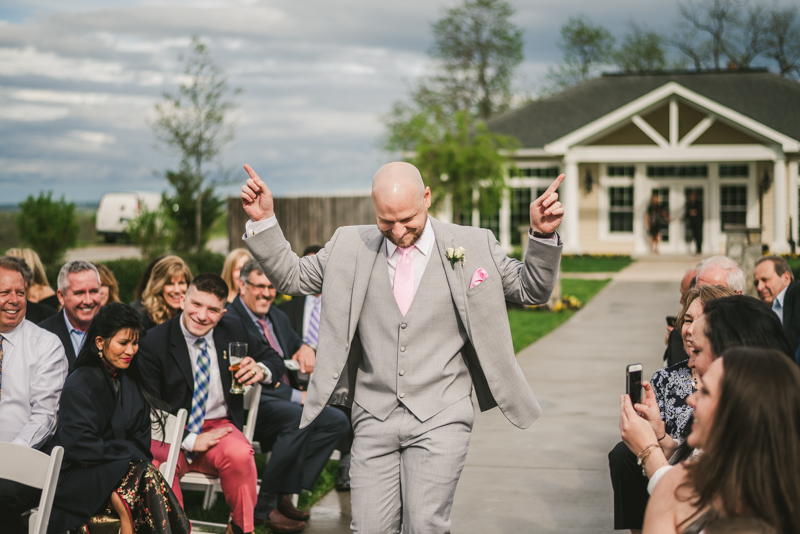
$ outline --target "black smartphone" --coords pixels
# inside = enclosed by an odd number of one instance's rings
[[[667,326],[674,328],[676,323],[676,317],[674,316],[667,316],[666,319]]]
[[[632,364],[627,366],[626,371],[626,393],[630,396],[632,404],[640,404],[642,399],[642,364]]]

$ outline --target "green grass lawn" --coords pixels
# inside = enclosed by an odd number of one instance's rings
[[[227,524],[230,516],[230,509],[225,502],[223,495],[219,493],[212,507],[207,510],[203,510],[202,505],[204,493],[195,491],[184,491],[184,503],[186,513],[190,520],[195,520],[207,522]],[[307,510],[318,501],[334,487],[338,469],[338,461],[330,460],[324,469],[311,492],[303,491],[299,497],[298,508]],[[256,462],[259,478],[263,472],[266,462],[266,454],[256,454]],[[265,534],[271,531],[262,526],[255,529],[255,534]]]
[[[634,260],[630,256],[624,255],[563,255],[561,261],[561,272],[617,272],[630,265]]]
[[[510,309],[508,312],[514,350],[517,353],[553,330],[574,315],[575,310],[568,310],[557,313],[524,309]],[[584,305],[605,286],[611,280],[587,280],[566,278],[561,280],[561,287],[562,293],[577,297]]]

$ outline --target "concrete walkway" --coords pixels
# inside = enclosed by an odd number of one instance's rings
[[[477,414],[467,461],[458,488],[452,513],[452,531],[459,534],[552,533],[596,534],[613,532],[613,512],[612,493],[607,464],[607,453],[618,441],[619,394],[624,393],[625,365],[642,362],[647,378],[660,366],[664,348],[665,316],[678,312],[678,284],[685,270],[697,262],[696,257],[643,259],[615,275],[613,281],[568,322],[518,355],[519,362],[544,410],[542,417],[527,430],[520,430],[510,424],[498,409]],[[308,533],[349,533],[349,495],[332,492],[314,508]]]

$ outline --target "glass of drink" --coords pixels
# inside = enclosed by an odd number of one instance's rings
[[[236,379],[236,373],[239,371],[241,362],[247,355],[248,347],[248,343],[238,342],[231,342],[229,345],[230,362],[232,371],[232,385],[230,391],[233,394],[244,394],[244,387],[239,380]]]

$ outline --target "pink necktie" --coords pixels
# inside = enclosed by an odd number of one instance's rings
[[[414,246],[406,248],[398,248],[402,254],[397,264],[393,286],[393,292],[398,306],[403,316],[405,316],[411,306],[414,296],[414,268],[411,253]]]

